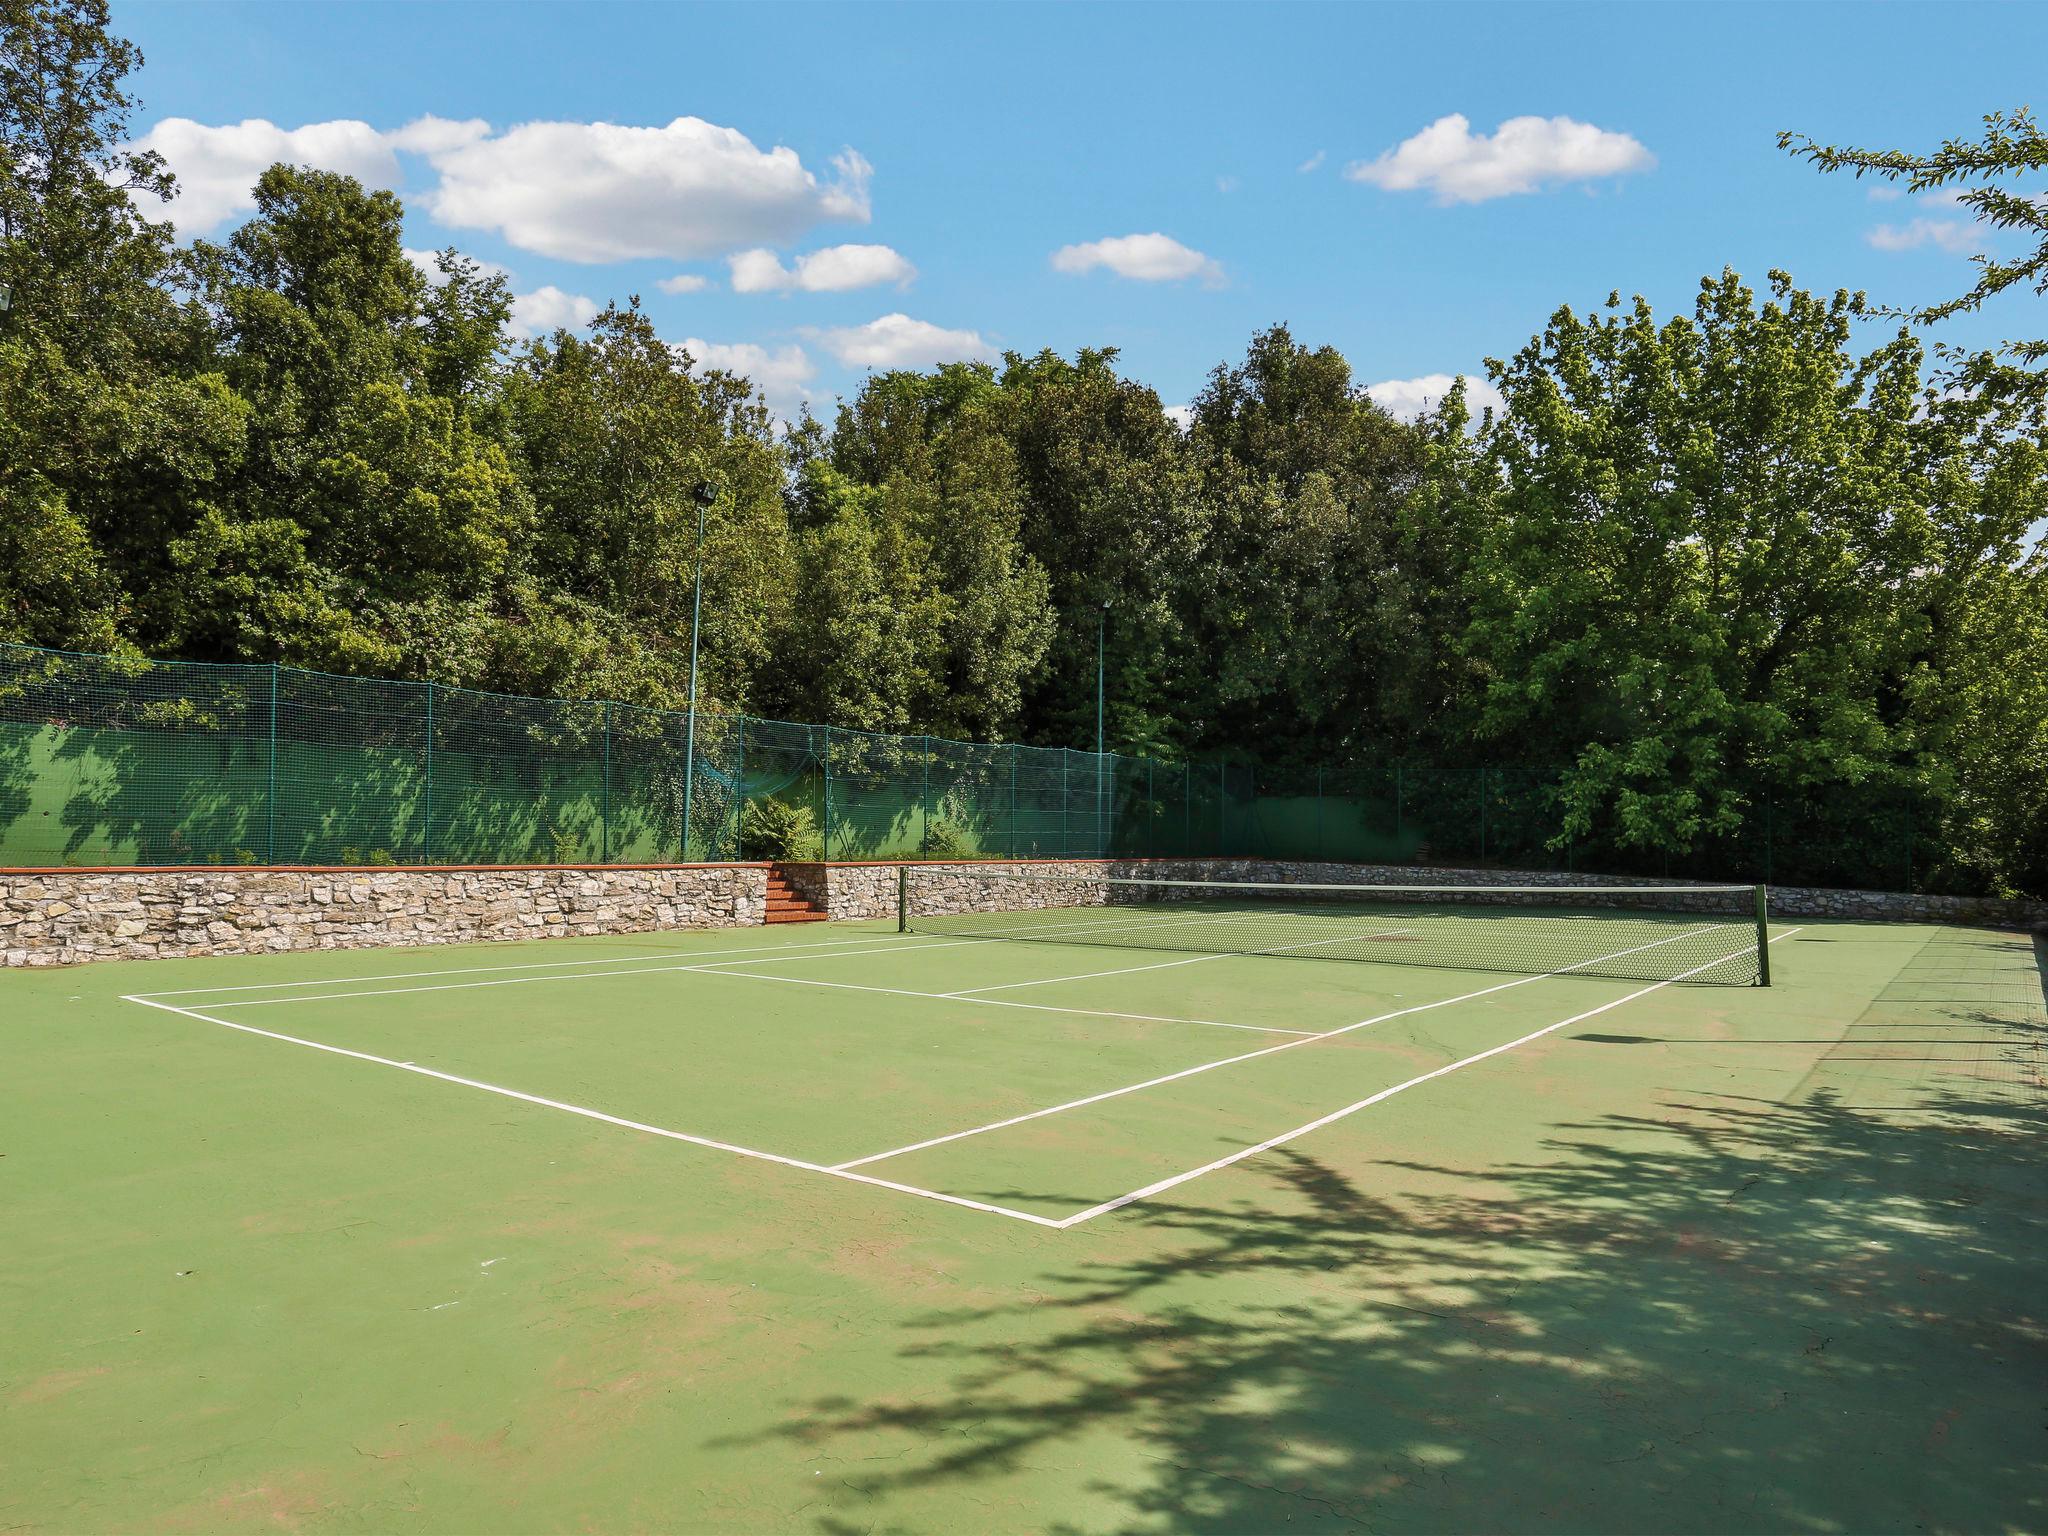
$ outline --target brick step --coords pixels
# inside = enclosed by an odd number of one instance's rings
[[[763,921],[768,923],[817,922],[829,920],[829,914],[801,893],[780,869],[771,868],[767,876],[767,898]]]

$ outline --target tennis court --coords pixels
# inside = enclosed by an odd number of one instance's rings
[[[2026,934],[1816,922],[1753,926],[1748,887],[1708,911],[1549,897],[1216,900],[1153,882],[1106,906],[1048,885],[960,894],[956,876],[898,919],[484,946],[112,964],[5,978],[11,1310],[1,1419],[15,1448],[0,1525],[242,1529],[553,1529],[583,1523],[681,1529],[1271,1529],[1298,1518],[1387,1527],[2029,1529],[2046,1516],[2038,1408],[2048,1326],[2033,1285],[2048,1219],[2039,1165],[2048,1027],[2041,952]]]

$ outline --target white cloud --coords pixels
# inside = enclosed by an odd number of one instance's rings
[[[699,292],[709,287],[711,281],[702,275],[692,274],[679,274],[658,281],[656,285],[661,292],[677,295]]]
[[[859,326],[825,329],[813,333],[838,362],[847,367],[896,368],[934,365],[942,362],[991,358],[994,350],[976,331],[948,329],[898,313],[893,313]]]
[[[1238,177],[1225,175],[1217,177],[1215,182],[1218,192],[1226,195],[1235,192],[1241,185]]]
[[[1468,118],[1453,112],[1373,160],[1351,163],[1343,173],[1350,180],[1371,183],[1391,192],[1430,188],[1439,203],[1476,203],[1503,196],[1533,192],[1546,185],[1645,171],[1655,166],[1654,156],[1633,137],[1566,118],[1515,117],[1502,123],[1493,135],[1472,135]]]
[[[1320,149],[1297,167],[1297,172],[1301,174],[1312,173],[1323,165],[1327,156],[1327,150]]]
[[[1880,224],[1866,232],[1866,241],[1877,249],[1889,252],[1904,252],[1931,245],[1951,254],[1972,254],[1981,244],[1977,227],[1969,221],[1917,217],[1902,225]]]
[[[1065,246],[1053,253],[1050,263],[1057,272],[1080,275],[1101,266],[1124,277],[1142,281],[1175,281],[1198,276],[1211,286],[1222,281],[1222,268],[1210,258],[1161,233],[1136,234]]]
[[[532,292],[514,295],[509,327],[513,335],[520,338],[553,332],[558,329],[577,330],[587,326],[598,314],[600,306],[588,296],[571,294],[553,285],[545,285]]]
[[[356,120],[336,120],[288,130],[261,118],[216,127],[173,116],[156,124],[130,149],[161,153],[178,178],[179,191],[168,213],[182,235],[190,237],[212,233],[229,220],[254,210],[253,185],[263,171],[279,161],[349,174],[373,188],[396,188],[401,172],[390,136]]]
[[[797,290],[812,292],[842,292],[889,282],[904,287],[917,275],[912,264],[887,245],[849,244],[827,248],[798,257],[793,269],[784,267],[774,251],[762,248],[739,252],[728,258],[734,292],[743,293]]]
[[[387,132],[355,120],[336,120],[287,129],[262,119],[212,127],[184,118],[166,118],[130,147],[161,152],[181,182],[171,215],[184,234],[206,233],[254,207],[249,190],[261,171],[279,161],[346,173],[377,189],[399,187],[402,153],[424,156],[437,178],[417,199],[450,227],[494,229],[522,249],[565,260],[693,259],[753,244],[790,242],[823,221],[867,222],[872,166],[852,149],[833,157],[831,174],[821,181],[789,147],[760,150],[742,132],[684,116],[663,127],[535,121],[495,134],[487,123],[424,117]]]
[[[1195,416],[1195,408],[1191,404],[1163,406],[1163,412],[1179,431],[1186,432],[1192,426]]]
[[[1454,375],[1437,373],[1404,380],[1389,380],[1367,386],[1365,393],[1383,409],[1401,420],[1413,421],[1434,410],[1449,392],[1456,380]],[[1468,410],[1475,419],[1490,406],[1498,415],[1505,411],[1505,400],[1489,382],[1466,375],[1465,397]]]
[[[603,123],[535,122],[429,153],[441,180],[425,201],[438,220],[455,227],[495,229],[517,246],[559,259],[582,262],[698,258],[750,244],[790,242],[821,221],[868,221],[871,165],[850,149],[833,158],[834,179],[823,183],[785,146],[762,152],[742,132],[681,116],[660,129]]]
[[[811,395],[811,383],[817,368],[801,346],[794,345],[773,349],[752,343],[719,344],[692,337],[681,344],[701,366],[743,376],[751,381],[768,402],[771,410],[785,420],[793,419]]]

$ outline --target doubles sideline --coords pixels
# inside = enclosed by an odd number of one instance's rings
[[[158,995],[125,995],[124,1000],[236,1031],[418,1075],[647,1134],[1025,1222],[1054,1230],[1064,1230],[1272,1149],[1431,1080],[1504,1053],[1635,1000],[1725,962],[1714,960],[1520,1037],[1411,1078],[1263,1142],[1063,1218],[1055,1218],[859,1172],[862,1165],[1147,1088],[1226,1065],[1340,1035],[1389,1019],[1502,991],[1651,948],[1722,925],[1712,926],[1621,950],[1552,971],[1489,986],[1467,994],[1382,1015],[1051,1108],[837,1165],[822,1164],[667,1128],[396,1059],[272,1031],[161,1001]],[[1801,930],[1795,927],[1769,940],[1772,944]],[[753,980],[792,980],[756,975]]]

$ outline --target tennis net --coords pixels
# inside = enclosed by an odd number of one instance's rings
[[[1761,886],[1560,887],[1257,883],[904,866],[899,881],[899,929],[961,937],[1215,953],[1367,961],[1529,974],[1567,973],[1627,979],[1729,985],[1768,985],[1767,899]]]

